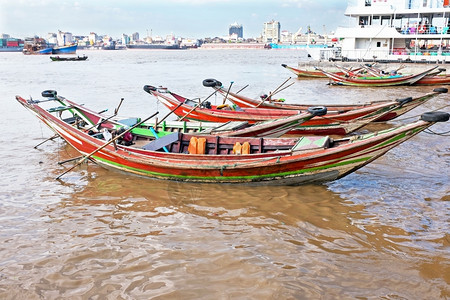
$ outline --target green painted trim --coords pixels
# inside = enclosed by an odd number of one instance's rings
[[[107,160],[96,156],[93,156],[95,159],[111,165],[114,165],[122,169],[126,169],[135,171],[141,173],[145,173],[157,177],[161,177],[181,179],[185,179],[211,181],[222,181],[226,180],[239,181],[253,181],[254,179],[258,179],[274,177],[284,177],[306,173],[315,171],[324,170],[331,168],[343,166],[355,163],[363,162],[372,159],[372,156],[360,158],[343,162],[328,165],[324,166],[311,168],[288,172],[277,173],[255,176],[242,176],[212,177],[190,176],[176,175],[170,174],[158,173],[130,167]],[[223,166],[224,170],[228,166]]]

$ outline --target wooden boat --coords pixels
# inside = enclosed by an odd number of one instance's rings
[[[301,110],[271,109],[251,108],[229,107],[214,106],[204,100],[200,104],[170,91],[166,88],[157,88],[152,86],[146,85],[144,90],[155,97],[178,116],[196,121],[211,122],[247,121],[251,124],[256,122],[279,118],[301,113]],[[393,101],[360,108],[343,112],[336,111],[330,112],[323,116],[313,118],[303,123],[294,129],[288,132],[288,134],[306,135],[345,135],[362,127],[377,119],[383,118],[393,113],[413,98],[406,98],[398,101]],[[220,81],[213,84],[221,86]]]
[[[413,83],[413,85],[450,85],[450,75],[442,74],[447,70],[444,68],[439,68],[431,72],[419,80]],[[371,65],[362,65],[362,68],[374,76],[386,76],[387,74],[396,75],[404,75],[406,74],[397,73],[399,69],[403,68],[403,66],[396,70],[390,71],[388,72],[375,67]]]
[[[302,77],[307,78],[327,78],[327,76],[320,71],[318,70],[311,70],[299,69],[288,66],[285,64],[280,65],[294,73],[297,77],[302,78]],[[342,72],[339,72],[338,75],[346,75]]]
[[[439,68],[431,72],[416,82],[412,85],[450,85],[450,75],[443,73],[447,70],[444,68]],[[388,72],[374,67],[372,66],[364,65],[363,68],[375,76],[384,76],[389,73],[394,74],[400,74],[396,70]],[[401,66],[399,69],[403,68]]]
[[[415,85],[450,85],[450,75],[446,74],[430,74],[424,77],[413,83]],[[335,67],[339,69],[343,69],[342,71],[330,72],[328,73],[340,76],[350,76],[348,75],[357,76],[363,70],[369,69],[379,74],[371,74],[374,76],[381,77],[385,76],[389,73],[379,69],[374,68],[372,65],[364,65],[364,66],[350,70],[346,70],[341,67],[337,66]],[[300,78],[329,78],[322,71],[318,70],[308,70],[295,68],[282,64],[283,67],[289,70],[295,74]],[[446,70],[440,68],[437,73],[445,71]],[[333,107],[327,106],[328,110]]]
[[[59,135],[84,156],[81,161],[90,160],[106,168],[155,179],[205,183],[249,184],[272,185],[295,185],[336,180],[349,174],[380,157],[388,151],[439,121],[448,121],[449,115],[443,112],[435,112],[423,114],[421,120],[405,125],[371,134],[353,136],[341,139],[333,139],[329,137],[264,138],[205,136],[199,137],[190,134],[176,133],[160,139],[147,142],[143,136],[141,142],[128,146],[116,143],[126,132],[109,140],[105,140],[106,135],[90,134],[76,122],[68,123],[49,112],[42,106],[46,101],[28,100],[16,95],[16,100]],[[78,163],[56,178],[58,178],[75,168]]]
[[[289,70],[299,77],[300,78],[327,78],[327,77],[322,71],[316,70],[308,70],[295,68],[288,66],[285,64],[281,64],[281,66]],[[355,68],[357,69],[349,70],[345,70],[333,72],[330,72],[339,76],[344,76],[349,74],[356,74],[363,68]]]
[[[220,123],[211,123],[167,121],[158,122],[157,120],[144,124],[132,130],[131,134],[145,135],[151,137],[159,138],[174,132],[192,133],[227,136],[269,137],[279,137],[285,134],[302,123],[316,116],[322,115],[326,114],[326,107],[311,107],[303,113],[289,116],[283,118],[270,120],[250,125],[247,121]],[[62,119],[69,120],[78,120],[83,122],[98,130],[104,128],[117,131],[123,128],[128,128],[139,122],[140,118],[120,118],[115,115],[109,116],[94,111],[58,95],[56,91],[52,90],[47,90],[42,93],[43,96],[62,105],[51,109],[52,112],[59,112]],[[63,112],[68,114],[63,116]]]
[[[359,86],[382,87],[404,85],[411,85],[418,81],[437,68],[437,66],[434,67],[419,73],[410,75],[404,75],[396,74],[398,75],[375,76],[363,76],[365,77],[357,76],[341,76],[319,69],[325,75],[331,79],[331,84],[338,85]]]
[[[222,87],[219,81],[212,79],[206,79],[203,83],[204,86],[213,88],[225,98],[241,108],[262,108],[273,109],[296,110],[302,110],[307,109],[308,105],[304,104],[291,104],[275,99],[267,98],[266,94],[259,99],[250,98],[239,94],[234,93]],[[442,93],[448,93],[448,88],[435,88],[432,93],[429,93],[419,97],[414,98],[409,101],[404,101],[408,98],[394,100],[404,104],[391,111],[387,114],[373,121],[375,122],[388,121],[406,113]],[[393,101],[391,100],[379,100],[361,104],[347,104],[343,105],[339,104],[320,104],[328,108],[327,109],[328,113],[337,112],[346,112],[357,109],[368,108],[374,106],[378,106],[381,104],[391,105]]]
[[[444,74],[440,75],[426,76],[413,84],[415,85],[450,85],[450,74]]]
[[[53,61],[83,61],[87,60],[88,57],[84,55],[83,56],[71,57],[66,57],[54,56],[50,56],[50,59]]]
[[[450,74],[445,74],[446,70],[445,68],[438,68],[438,70],[429,74],[413,84],[416,85],[450,85]]]

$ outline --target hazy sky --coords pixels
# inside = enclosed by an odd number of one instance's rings
[[[101,35],[107,34],[115,38],[120,38],[122,33],[131,34],[138,31],[142,38],[148,34],[164,36],[171,33],[176,36],[196,38],[223,36],[227,35],[229,25],[236,22],[244,27],[244,38],[260,36],[264,22],[275,20],[281,22],[281,29],[296,32],[301,26],[304,33],[308,25],[317,33],[332,32],[340,25],[345,25],[345,18],[343,14],[347,6],[347,1],[343,0],[77,0],[0,0],[0,33],[7,33],[14,37],[22,37],[35,35],[46,36],[48,32],[67,31],[75,35],[88,35],[91,31]]]

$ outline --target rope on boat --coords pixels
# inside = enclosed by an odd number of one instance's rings
[[[450,136],[450,130],[445,132],[439,133],[435,132],[428,128],[429,129],[427,129],[422,132],[429,134],[437,135],[442,136]]]
[[[414,118],[417,118],[421,116],[421,114],[417,114],[419,115],[415,115],[413,116],[407,117],[400,119],[394,119],[394,121],[402,121]],[[430,111],[432,112],[440,110],[450,106],[450,105],[446,105],[444,106]],[[386,123],[390,121],[388,121],[376,121],[376,123]]]

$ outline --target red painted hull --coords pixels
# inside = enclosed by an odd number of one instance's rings
[[[193,110],[194,106],[186,105],[187,99],[177,94],[167,91],[167,89],[156,89],[148,91],[178,116],[187,118],[191,120],[206,122],[225,122],[243,120],[253,123],[283,117],[300,113],[302,111],[294,110],[252,108],[248,108],[237,110],[222,110],[215,107],[208,108],[198,107]],[[343,112],[334,111],[320,117],[315,117],[303,123],[287,134],[315,135],[344,135],[356,130],[376,120],[383,118],[388,114],[398,110],[401,105],[397,101],[392,101]]]
[[[327,72],[323,70],[322,71],[325,75],[331,79],[333,84],[340,85],[358,86],[377,87],[382,87],[404,85],[411,85],[418,81],[437,68],[437,66],[420,73],[411,75],[405,75],[387,76],[389,77],[382,76],[378,78],[366,77],[346,77]]]
[[[433,76],[426,76],[415,83],[414,85],[450,85],[450,75],[437,75]]]
[[[190,127],[193,131],[199,132],[199,134],[206,134],[199,131],[208,131],[208,134],[215,135],[240,137],[280,137],[299,125],[310,119],[314,116],[311,112],[305,111],[301,114],[295,114],[282,118],[269,120],[263,123],[249,125],[245,122],[238,122],[240,128],[236,128],[233,126],[223,126],[223,122],[216,126],[216,128],[207,124],[198,124],[198,128]],[[87,108],[65,98],[58,96],[58,102],[67,107],[71,107],[78,112],[78,114],[85,117],[84,120],[92,125],[98,124],[99,122],[108,118]],[[124,125],[114,119],[110,119],[107,121],[102,123],[102,127],[112,129],[116,129]],[[176,128],[167,128],[167,130],[174,131],[178,128],[183,129],[181,125]],[[164,132],[169,125],[162,127],[160,124],[159,128]],[[225,128],[233,128],[228,130]]]
[[[284,64],[282,64],[283,67],[289,70],[295,74],[300,78],[327,78],[327,77],[322,71],[318,70],[311,70],[299,69],[288,66]],[[342,71],[330,72],[331,73],[340,76],[344,76],[347,74],[356,74],[363,68],[357,68],[355,69],[346,71],[346,72]]]
[[[307,109],[308,106],[304,104],[290,104],[282,102],[264,101],[246,97],[226,90],[220,87],[215,87],[216,90],[233,103],[240,107],[249,108],[255,108],[255,107],[271,109],[296,110],[302,110]],[[378,122],[391,120],[413,109],[418,106],[423,104],[440,93],[441,92],[433,92],[413,99],[413,100],[404,104],[373,121]],[[365,109],[372,107],[378,107],[381,105],[385,105],[389,106],[393,104],[391,100],[387,100],[383,101],[375,101],[367,104],[349,105],[335,105],[319,104],[326,107],[329,113],[341,113],[354,110]]]
[[[190,136],[179,133],[179,140],[170,145],[171,152],[145,150],[140,148],[108,144],[105,140],[93,137],[83,130],[73,126],[42,108],[38,101],[28,101],[18,96],[16,100],[35,115],[83,155],[89,154],[89,158],[104,167],[152,178],[179,181],[214,183],[231,183],[293,185],[334,180],[342,177],[360,168],[381,156],[394,147],[405,141],[434,123],[421,121],[391,129],[378,133],[337,140],[324,139],[326,143],[320,145],[302,144],[304,138],[290,139],[227,138],[229,143],[248,142],[256,149],[249,154],[239,155],[231,153],[224,148],[217,154],[209,152],[219,148],[219,136],[207,136],[208,154],[186,154],[181,148],[181,142],[189,140]],[[266,150],[262,151],[264,145]]]

